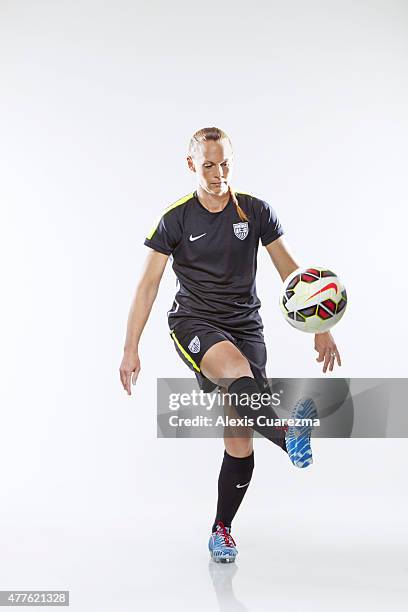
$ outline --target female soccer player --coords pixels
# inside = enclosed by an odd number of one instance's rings
[[[138,351],[139,340],[152,308],[167,261],[170,256],[177,279],[177,292],[168,315],[170,333],[176,351],[189,368],[194,371],[201,391],[210,392],[217,388],[230,399],[229,414],[251,417],[251,407],[241,400],[270,390],[265,372],[267,355],[255,281],[259,240],[267,250],[282,280],[299,266],[290,254],[282,236],[283,230],[275,211],[270,204],[252,195],[234,191],[230,183],[233,160],[232,146],[228,135],[217,127],[199,129],[191,139],[186,163],[197,179],[197,189],[167,207],[152,228],[144,242],[150,249],[130,310],[123,358],[120,368],[120,377],[124,389],[131,395],[131,383],[135,384],[141,367]],[[218,497],[217,510],[209,542],[210,554],[215,561],[230,562],[235,560],[237,549],[231,534],[231,523],[243,499],[251,479],[254,466],[253,428],[285,450],[294,465],[303,468],[313,463],[310,442],[311,427],[296,431],[254,426],[241,428],[239,436],[226,427],[224,434],[225,450],[218,481]],[[333,371],[335,358],[340,366],[341,359],[332,335],[327,332],[315,335],[314,348],[318,353],[317,362],[323,362],[323,372]],[[296,405],[293,415],[302,418],[316,416],[312,400],[303,400]],[[270,405],[256,413],[277,417]]]

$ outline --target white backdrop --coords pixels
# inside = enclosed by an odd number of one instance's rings
[[[184,161],[189,138],[200,126],[217,125],[231,135],[236,159],[233,185],[269,201],[279,213],[290,247],[301,264],[326,266],[340,274],[350,298],[346,315],[333,332],[345,365],[329,376],[406,377],[405,267],[406,263],[408,102],[407,4],[395,0],[238,3],[136,2],[125,1],[0,1],[1,96],[0,103],[2,310],[2,420],[0,518],[12,551],[2,562],[2,588],[69,588],[78,594],[73,609],[89,609],[87,584],[95,585],[123,571],[115,554],[124,555],[131,569],[121,608],[129,610],[142,601],[153,610],[161,602],[140,566],[140,529],[161,528],[161,547],[175,549],[171,543],[181,515],[188,526],[189,539],[205,559],[206,536],[215,508],[215,486],[222,454],[221,440],[156,440],[156,377],[190,376],[169,340],[166,316],[174,295],[175,279],[169,264],[140,346],[142,369],[131,399],[122,391],[118,374],[129,307],[147,252],[142,240],[160,210],[196,187]],[[320,500],[328,487],[344,510],[359,499],[362,520],[376,508],[382,533],[393,516],[395,530],[407,504],[403,470],[406,440],[316,441],[318,467],[306,475],[294,474],[269,444],[259,441],[256,452],[257,480],[236,522],[243,530],[256,508],[265,516],[303,494]],[[321,376],[321,365],[316,363],[312,336],[300,334],[284,322],[277,308],[279,278],[262,246],[257,280],[269,357],[268,376]],[[98,602],[98,610],[112,608],[119,582],[112,581],[108,595]],[[167,602],[180,608],[179,593],[170,589]],[[43,548],[55,546],[55,556],[36,557]],[[203,609],[217,608],[210,597]],[[126,557],[129,541],[135,558]],[[273,469],[272,492],[267,487]]]

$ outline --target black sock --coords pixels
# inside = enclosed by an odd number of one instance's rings
[[[228,393],[231,394],[231,404],[234,406],[240,417],[246,417],[254,421],[253,429],[257,431],[262,435],[276,444],[286,452],[285,431],[284,429],[271,425],[261,424],[257,425],[257,418],[261,416],[267,419],[278,419],[279,417],[273,409],[272,404],[264,405],[259,401],[256,405],[261,407],[255,410],[251,407],[250,403],[245,401],[246,396],[250,396],[255,393],[257,401],[261,392],[263,395],[267,393],[260,390],[254,378],[244,376],[233,381],[228,388]]]
[[[247,457],[241,458],[230,456],[225,449],[218,481],[218,500],[216,517],[212,529],[213,533],[216,529],[216,525],[218,521],[223,522],[226,527],[231,527],[231,523],[242,501],[250,483],[254,466],[254,452]]]

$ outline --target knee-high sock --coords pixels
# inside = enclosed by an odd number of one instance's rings
[[[212,528],[212,532],[216,530],[217,521],[222,521],[226,527],[231,527],[231,523],[242,501],[250,483],[254,466],[254,452],[247,457],[241,458],[230,456],[225,449],[218,481],[218,500],[216,517]]]
[[[278,419],[279,417],[273,409],[272,404],[264,405],[260,401],[261,407],[255,410],[251,406],[249,401],[244,401],[254,393],[256,397],[259,401],[260,390],[255,380],[250,377],[244,376],[233,381],[228,388],[228,392],[231,396],[230,400],[232,405],[234,406],[240,417],[246,417],[252,419],[254,422],[253,428],[262,435],[276,444],[287,452],[285,440],[285,430],[271,425],[257,424],[257,417],[261,416],[267,419]]]

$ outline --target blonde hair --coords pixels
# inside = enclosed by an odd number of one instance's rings
[[[203,142],[211,140],[212,141],[217,141],[222,139],[226,139],[232,148],[231,140],[227,134],[222,130],[216,127],[206,127],[195,132],[192,137],[189,144],[189,156],[194,157],[199,145]],[[230,195],[235,205],[241,221],[248,221],[248,218],[246,214],[240,206],[236,194],[230,185],[229,187]]]

